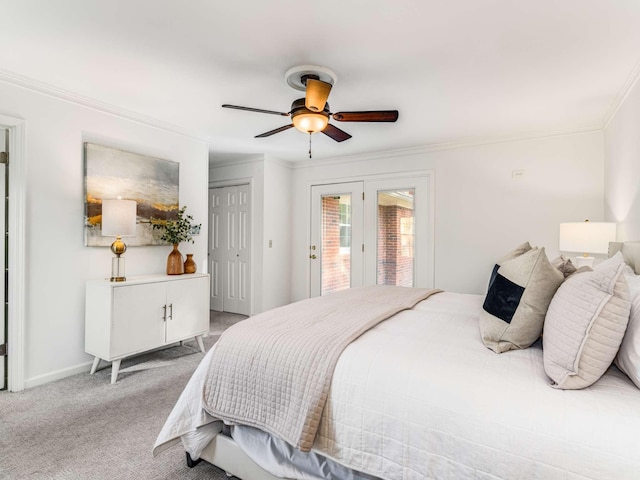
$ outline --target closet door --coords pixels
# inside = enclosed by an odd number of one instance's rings
[[[209,193],[210,225],[210,235],[209,258],[211,282],[211,306],[212,310],[250,315],[251,269],[250,242],[251,235],[250,222],[250,190],[248,185],[243,185],[210,189]]]

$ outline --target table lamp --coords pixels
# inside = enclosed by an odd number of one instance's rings
[[[122,237],[126,236],[130,237],[136,235],[136,202],[132,200],[119,199],[102,199],[102,236],[115,236],[116,240],[111,244],[111,251],[116,255],[112,259],[112,269],[110,281],[115,282],[121,282],[126,280],[124,259],[121,255],[126,251],[126,244],[122,241]]]
[[[610,222],[592,222],[588,220],[582,222],[560,223],[559,250],[565,252],[582,252],[584,255],[575,257],[576,267],[587,266],[593,266],[594,258],[588,254],[604,254],[608,253],[608,243],[616,240],[616,223]]]

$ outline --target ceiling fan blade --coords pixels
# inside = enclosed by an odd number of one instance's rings
[[[333,118],[338,121],[349,122],[395,122],[398,118],[398,110],[381,110],[379,111],[369,111],[347,112],[340,112],[333,114]]]
[[[306,81],[306,86],[305,107],[314,112],[321,112],[324,110],[332,85],[329,83],[319,80],[308,78]]]
[[[272,114],[284,116],[289,116],[289,113],[286,113],[269,110],[259,109],[234,105],[227,104],[223,104],[222,107],[225,108],[229,108],[253,112],[262,113]]]
[[[262,138],[267,137],[272,135],[289,129],[293,127],[293,124],[290,124],[264,133],[259,135],[256,135],[255,138]]]
[[[347,140],[353,136],[344,131],[336,127],[331,124],[328,124],[322,132],[323,133],[331,138],[337,142],[341,142]]]

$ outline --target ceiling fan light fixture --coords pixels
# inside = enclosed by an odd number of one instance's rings
[[[304,133],[315,133],[320,132],[325,129],[328,123],[328,117],[322,113],[314,113],[310,112],[308,113],[300,113],[292,117],[292,121],[295,128]]]

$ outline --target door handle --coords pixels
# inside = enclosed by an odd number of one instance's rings
[[[163,310],[163,314],[162,318],[166,323],[167,317],[167,306],[166,304],[162,306]]]
[[[172,320],[173,316],[173,306],[171,303],[169,306],[169,320]]]
[[[317,257],[315,254],[313,254],[308,257],[315,260]]]

